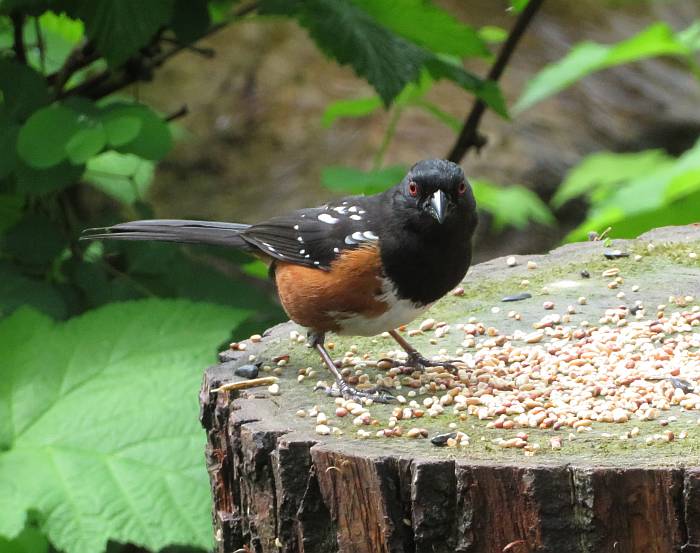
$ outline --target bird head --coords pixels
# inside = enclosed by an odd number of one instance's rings
[[[422,225],[438,226],[449,225],[457,220],[461,223],[469,221],[476,225],[476,205],[473,193],[460,166],[452,162],[439,159],[418,161],[409,171],[395,191],[395,197],[400,207],[407,210],[411,220]]]

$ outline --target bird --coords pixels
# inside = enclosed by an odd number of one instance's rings
[[[140,240],[217,245],[240,249],[265,261],[282,306],[291,320],[306,328],[309,345],[314,348],[335,379],[336,385],[326,388],[327,393],[355,399],[371,398],[385,402],[394,399],[388,391],[379,387],[362,390],[347,384],[325,346],[325,337],[330,332],[342,335],[371,336],[387,331],[407,354],[406,366],[419,370],[438,365],[420,354],[396,329],[409,324],[460,283],[467,273],[472,257],[472,240],[478,221],[476,203],[472,189],[460,165],[443,159],[428,159],[415,163],[400,182],[378,194],[347,196],[316,207],[301,209],[254,224],[170,219],[140,220],[84,230],[82,239]]]

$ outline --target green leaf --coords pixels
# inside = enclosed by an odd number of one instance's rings
[[[210,491],[203,461],[204,435],[199,427],[197,397],[202,367],[214,360],[215,348],[248,313],[239,310],[184,301],[152,300],[109,305],[63,323],[56,323],[32,310],[22,309],[0,323],[0,348],[4,356],[4,372],[0,387],[0,433],[7,451],[0,453],[0,495],[12,514],[35,510],[52,545],[66,553],[91,553],[104,550],[108,540],[133,543],[155,551],[169,544],[186,544],[207,548],[211,546]],[[0,534],[14,538],[21,528],[16,517],[0,517]]]
[[[354,118],[364,117],[373,113],[383,105],[380,98],[376,96],[371,97],[334,101],[327,106],[322,117],[322,123],[325,127],[329,127],[338,119],[347,117]]]
[[[387,107],[407,84],[417,79],[421,68],[433,55],[417,45],[394,34],[381,25],[366,12],[347,0],[266,0],[261,3],[260,12],[264,14],[294,16],[307,31],[322,51],[344,65],[351,65],[357,74],[366,79],[376,90]]]
[[[23,121],[36,110],[49,103],[49,93],[45,80],[38,72],[11,59],[0,57],[0,89],[7,114],[18,123]]]
[[[131,154],[120,154],[116,152],[106,152],[88,161],[84,177],[85,181],[121,202],[127,204],[132,204],[144,198],[152,182],[154,171],[154,163],[140,158]]]
[[[58,14],[50,11],[46,11],[38,18],[44,47],[43,59],[38,47],[34,46],[38,43],[35,23],[30,23],[25,26],[25,42],[31,46],[27,50],[28,61],[31,66],[45,74],[54,73],[62,67],[67,57],[83,37],[84,27],[81,21],[72,19],[64,14]],[[55,5],[53,9],[58,9]]]
[[[91,158],[101,152],[106,144],[107,140],[107,136],[104,127],[98,122],[92,122],[87,124],[75,134],[71,138],[66,144],[66,151],[71,162],[75,164],[81,164],[86,162]]]
[[[25,202],[23,198],[17,195],[4,194],[0,194],[0,233],[2,233],[20,220],[23,208]]]
[[[353,4],[360,7],[382,25],[397,34],[435,53],[442,53],[462,57],[488,57],[491,53],[476,31],[470,26],[461,23],[449,13],[428,0],[352,0]]]
[[[678,41],[691,51],[696,51],[700,49],[700,20],[694,22],[687,28],[676,35]]]
[[[78,122],[78,114],[65,106],[55,105],[37,110],[22,127],[19,133],[17,145],[18,154],[23,161],[32,167],[38,169],[48,168],[60,164],[67,156],[66,145],[73,136],[79,129]]]
[[[478,32],[479,35],[482,40],[488,43],[496,44],[501,43],[505,41],[508,35],[508,31],[500,27],[491,25],[487,25],[480,28]]]
[[[694,217],[697,222],[698,210],[697,196],[700,192],[700,140],[696,145],[674,161],[664,160],[658,167],[643,174],[635,175],[624,181],[617,184],[613,191],[599,199],[595,199],[587,219],[566,237],[567,241],[585,238],[589,230],[595,230],[612,226],[616,237],[633,237],[645,230],[665,224],[684,224]]]
[[[130,128],[122,128],[118,141],[123,143],[118,145],[114,144],[119,152],[135,155],[150,160],[157,161],[163,158],[171,149],[173,142],[171,133],[166,122],[150,108],[144,105],[116,103],[106,107],[108,118],[134,118],[138,119],[140,127],[137,135],[131,140],[124,142],[134,127],[133,122],[127,124]]]
[[[698,223],[698,205],[700,205],[700,190],[678,201],[658,206],[648,210],[628,214],[620,207],[609,207],[599,211],[596,215],[587,218],[585,222],[568,234],[563,241],[568,242],[585,241],[590,231],[603,232],[608,226],[612,228],[611,235],[617,238],[634,238],[651,229],[666,226]]]
[[[513,10],[518,13],[522,12],[528,4],[530,0],[510,0],[510,3]]]
[[[496,82],[481,79],[466,70],[458,63],[454,60],[442,57],[438,57],[427,61],[425,66],[432,77],[436,80],[443,78],[447,78],[466,90],[473,93],[482,100],[497,113],[503,117],[508,118],[508,110],[500,88]]]
[[[134,140],[138,135],[142,127],[142,120],[138,113],[134,111],[134,104],[115,103],[104,107],[100,116],[101,121],[107,134],[107,140],[110,145],[116,147],[125,145]]]
[[[591,73],[614,66],[660,55],[689,55],[689,49],[677,37],[668,25],[662,22],[656,22],[638,34],[614,45],[606,45],[590,42],[584,42],[577,45],[562,59],[546,67],[531,79],[515,107],[515,112],[521,112],[538,102],[562,90]]]
[[[511,226],[522,229],[531,221],[546,225],[552,225],[555,221],[551,211],[534,192],[520,185],[501,186],[482,180],[471,180],[470,182],[479,208],[484,209],[492,215],[495,229],[500,229],[506,226]]]
[[[618,153],[604,152],[592,154],[584,159],[568,173],[567,177],[557,190],[551,201],[552,206],[557,208],[573,198],[584,195],[590,196],[598,191],[598,197],[602,197],[599,192],[602,188],[606,193],[616,184],[638,177],[644,176],[673,162],[672,158],[660,150],[648,150],[643,152],[631,153]]]
[[[0,550],[4,553],[48,553],[49,544],[45,536],[35,528],[27,527],[13,540],[8,540],[0,536]]]
[[[146,2],[139,0],[81,0],[76,14],[85,22],[86,33],[89,39],[95,42],[97,49],[107,60],[111,66],[119,66],[140,49],[148,44],[157,31],[171,20],[173,13],[173,0],[150,0]]]
[[[27,165],[20,160],[15,170],[16,180],[16,192],[24,194],[34,194],[38,195],[43,194],[57,190],[75,183],[79,180],[85,169],[84,165],[74,165],[66,161],[53,167],[46,169],[36,169]]]
[[[170,25],[179,41],[185,44],[193,42],[203,36],[209,28],[211,22],[207,0],[175,0],[174,4],[172,21]]]
[[[415,104],[431,115],[437,120],[452,129],[454,133],[459,133],[462,127],[462,121],[454,117],[431,102],[420,99],[415,102]]]
[[[4,261],[0,261],[0,318],[5,317],[21,307],[30,306],[57,319],[61,319],[67,316],[68,310],[65,299],[57,288],[45,280],[22,274],[16,266]],[[0,420],[0,451],[2,448],[2,424]]]
[[[330,166],[322,169],[321,181],[323,185],[332,190],[346,193],[371,195],[385,190],[401,181],[407,172],[407,168],[403,166],[394,166],[366,172],[352,167]]]

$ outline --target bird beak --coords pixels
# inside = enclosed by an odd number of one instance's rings
[[[429,210],[430,215],[434,217],[440,224],[445,220],[447,204],[447,198],[443,191],[438,190],[431,196]]]

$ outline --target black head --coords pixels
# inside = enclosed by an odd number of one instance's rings
[[[476,221],[476,206],[472,190],[460,166],[447,160],[433,159],[420,161],[413,166],[395,190],[394,198],[398,208],[408,209],[411,221],[423,225],[450,225],[456,221],[463,223],[467,219]]]

